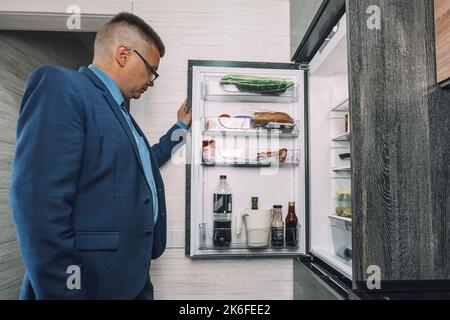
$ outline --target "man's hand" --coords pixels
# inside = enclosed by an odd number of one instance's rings
[[[187,108],[188,110],[188,112],[185,112],[186,107],[187,107],[187,97],[182,104],[178,111],[178,120],[179,120],[189,127],[191,123],[192,117],[192,108],[190,107]]]

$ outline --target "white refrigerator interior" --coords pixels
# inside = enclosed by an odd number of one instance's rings
[[[310,90],[309,105],[309,131],[310,141],[309,145],[310,209],[310,253],[322,259],[349,279],[352,277],[352,254],[351,217],[338,216],[336,212],[338,193],[351,193],[351,165],[349,156],[350,150],[351,129],[345,119],[349,112],[348,91],[346,21],[344,16],[335,29],[335,34],[328,43],[314,58],[310,63],[309,86]]]
[[[253,64],[234,66],[198,66],[194,64],[192,70],[191,97],[193,112],[192,140],[188,150],[188,160],[191,165],[190,198],[190,256],[195,257],[222,256],[296,256],[305,252],[305,183],[304,138],[304,72],[291,64],[289,69],[277,68],[277,64],[265,64],[257,67]],[[257,247],[251,245],[254,239],[247,239],[247,230],[253,222],[241,215],[251,208],[251,197],[258,197],[259,201],[258,206],[261,211],[266,210],[272,212],[273,205],[282,205],[283,221],[285,221],[289,202],[295,201],[295,208],[299,223],[298,234],[299,239],[298,246],[292,247],[284,246],[274,247],[270,245]],[[232,192],[231,239],[229,246],[219,247],[213,242],[214,232],[213,193],[221,175],[225,175]],[[234,74],[278,77],[292,81],[296,84],[281,94],[255,94],[229,90],[220,85],[221,77]],[[250,123],[254,113],[261,112],[282,112],[290,115],[294,120],[295,126],[292,131],[273,130],[261,128],[255,129]],[[258,157],[258,153],[265,152],[281,153],[280,149],[287,151],[286,158],[279,162],[275,161],[263,162]],[[205,153],[204,145],[209,151]]]

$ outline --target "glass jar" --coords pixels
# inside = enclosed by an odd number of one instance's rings
[[[215,157],[216,145],[215,140],[204,140],[202,143],[202,154],[203,162],[206,164],[214,164],[215,162]]]
[[[351,218],[352,214],[352,209],[351,192],[346,190],[342,190],[344,191],[338,191],[336,197],[336,213],[338,216]]]

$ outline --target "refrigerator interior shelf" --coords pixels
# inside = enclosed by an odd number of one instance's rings
[[[347,97],[345,100],[341,102],[336,106],[331,109],[331,111],[342,112],[348,112],[349,110],[349,100]]]
[[[335,219],[341,220],[345,222],[350,222],[351,224],[352,220],[351,218],[343,217],[339,216],[335,214],[333,214],[329,216],[330,218]]]
[[[223,90],[219,83],[219,77],[217,80],[209,81],[204,81],[202,84],[202,92],[201,96],[203,100],[210,101],[241,102],[251,102],[284,103],[288,103],[297,102],[299,98],[298,85],[295,85],[282,93],[278,93],[262,94],[242,92],[237,91],[235,92],[231,92]]]
[[[338,167],[332,168],[332,171],[337,172],[350,172],[351,170],[351,166],[346,166],[342,167]]]
[[[340,135],[333,138],[332,137],[332,141],[338,142],[343,141],[350,141],[351,135],[351,133],[349,132],[347,133],[345,133]]]

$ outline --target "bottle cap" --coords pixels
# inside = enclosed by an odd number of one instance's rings
[[[222,180],[226,180],[227,178],[227,176],[225,175],[220,175],[220,179]]]
[[[282,207],[282,205],[273,205],[273,208],[276,209],[281,209]]]

